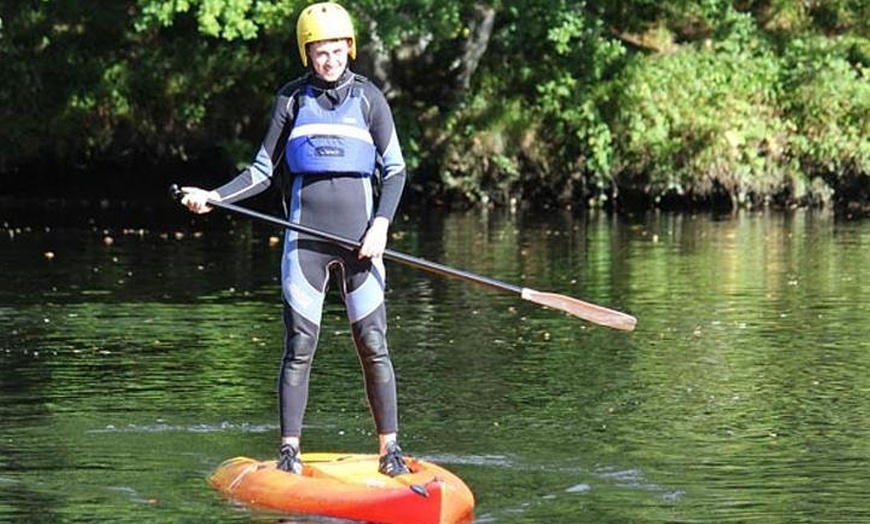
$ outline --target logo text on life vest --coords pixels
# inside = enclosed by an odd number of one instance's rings
[[[315,152],[316,156],[321,157],[344,157],[344,149],[339,147],[333,146],[319,146],[315,148]]]

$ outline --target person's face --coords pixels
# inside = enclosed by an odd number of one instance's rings
[[[314,70],[315,74],[323,80],[329,82],[336,81],[344,71],[347,65],[350,47],[350,41],[346,39],[340,39],[336,40],[327,40],[314,42],[310,43],[307,47],[308,56]]]

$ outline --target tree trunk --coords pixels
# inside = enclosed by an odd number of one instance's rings
[[[384,91],[389,99],[408,98],[416,102],[446,110],[462,100],[471,86],[472,80],[487,49],[494,27],[496,12],[494,8],[479,3],[469,10],[464,24],[469,30],[464,32],[467,36],[450,41],[437,41],[432,34],[418,35],[414,40],[410,40],[395,49],[387,50],[378,37],[377,23],[374,19],[367,22],[371,39],[360,51],[356,66],[357,70],[373,79]],[[451,67],[445,68],[436,65],[450,63]]]

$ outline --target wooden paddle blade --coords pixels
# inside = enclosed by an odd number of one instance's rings
[[[560,294],[537,291],[529,288],[522,288],[521,297],[525,300],[544,306],[560,310],[593,323],[620,330],[633,331],[636,324],[636,318],[630,315],[604,307]]]

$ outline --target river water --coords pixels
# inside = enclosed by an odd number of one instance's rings
[[[522,286],[569,295],[630,313],[639,320],[631,334],[599,327],[508,295],[388,262],[390,345],[398,375],[403,447],[407,452],[442,464],[460,475],[476,494],[476,523],[610,524],[707,522],[811,523],[870,522],[870,279],[870,222],[840,222],[825,212],[743,213],[728,216],[652,214],[631,218],[554,211],[547,215],[481,211],[461,213],[425,212],[401,217],[393,227],[393,249]],[[275,384],[282,332],[277,270],[280,257],[276,228],[218,211],[202,219],[169,207],[137,212],[107,206],[37,214],[6,206],[0,228],[0,522],[276,523],[279,519],[227,504],[206,486],[207,474],[224,459],[238,455],[272,457],[277,437]],[[375,444],[358,366],[338,297],[331,293],[314,370],[303,445],[310,451],[374,452]]]

